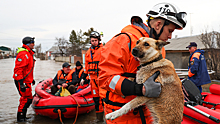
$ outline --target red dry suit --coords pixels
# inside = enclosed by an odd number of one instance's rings
[[[32,101],[33,98],[32,93],[32,89],[31,84],[33,81],[33,75],[34,65],[35,61],[33,57],[34,53],[28,46],[23,44],[22,48],[18,48],[17,54],[18,53],[16,58],[14,71],[13,78],[14,78],[17,89],[21,97],[20,98],[20,103],[18,107],[18,112],[23,112],[27,111],[27,109],[30,105]],[[26,88],[25,92],[21,92],[20,85],[21,84],[17,81],[22,79],[24,79],[23,82],[25,85],[26,83]]]

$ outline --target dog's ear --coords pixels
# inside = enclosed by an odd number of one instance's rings
[[[157,45],[159,50],[161,50],[163,46],[164,46],[170,43],[171,42],[165,42],[161,40],[157,40],[156,42],[156,46]]]

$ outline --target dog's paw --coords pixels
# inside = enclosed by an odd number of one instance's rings
[[[110,113],[105,116],[107,120],[109,119],[113,120],[117,118],[123,114],[119,113],[121,112],[115,111],[111,113]]]
[[[111,119],[112,115],[112,113],[110,113],[105,116],[105,117],[107,120]]]

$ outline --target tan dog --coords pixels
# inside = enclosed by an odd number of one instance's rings
[[[137,57],[140,62],[141,66],[142,65],[139,71],[137,71],[136,82],[140,84],[143,83],[151,76],[157,71],[160,71],[160,75],[156,78],[155,82],[160,82],[161,84],[161,93],[159,97],[155,98],[151,98],[143,96],[138,96],[126,104],[120,109],[106,115],[106,119],[114,119],[125,114],[129,111],[134,109],[142,105],[146,105],[149,109],[153,118],[153,124],[180,124],[183,116],[184,98],[182,90],[182,84],[179,78],[176,73],[173,65],[172,62],[166,59],[162,59],[161,54],[161,50],[163,46],[169,43],[170,42],[159,41],[161,40],[155,40],[151,38],[142,37],[137,41],[137,45],[135,47],[132,51],[132,54],[136,57]],[[145,63],[150,63],[146,65],[145,64]],[[135,49],[135,53],[134,55],[134,51]]]

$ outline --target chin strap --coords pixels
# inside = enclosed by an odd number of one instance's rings
[[[153,37],[154,34],[154,39],[158,40],[163,31],[163,29],[165,25],[169,25],[169,21],[165,20],[165,21],[161,29],[159,34],[158,35],[155,29],[151,27],[150,22],[152,19],[151,20],[149,16],[148,21],[149,22],[147,22],[149,27],[151,28],[150,31],[150,37]]]
[[[158,40],[163,31],[165,25],[167,25],[167,22],[166,19],[161,29],[159,34],[158,35],[154,28],[151,28],[150,30],[151,36],[152,34],[156,37],[154,39]]]

